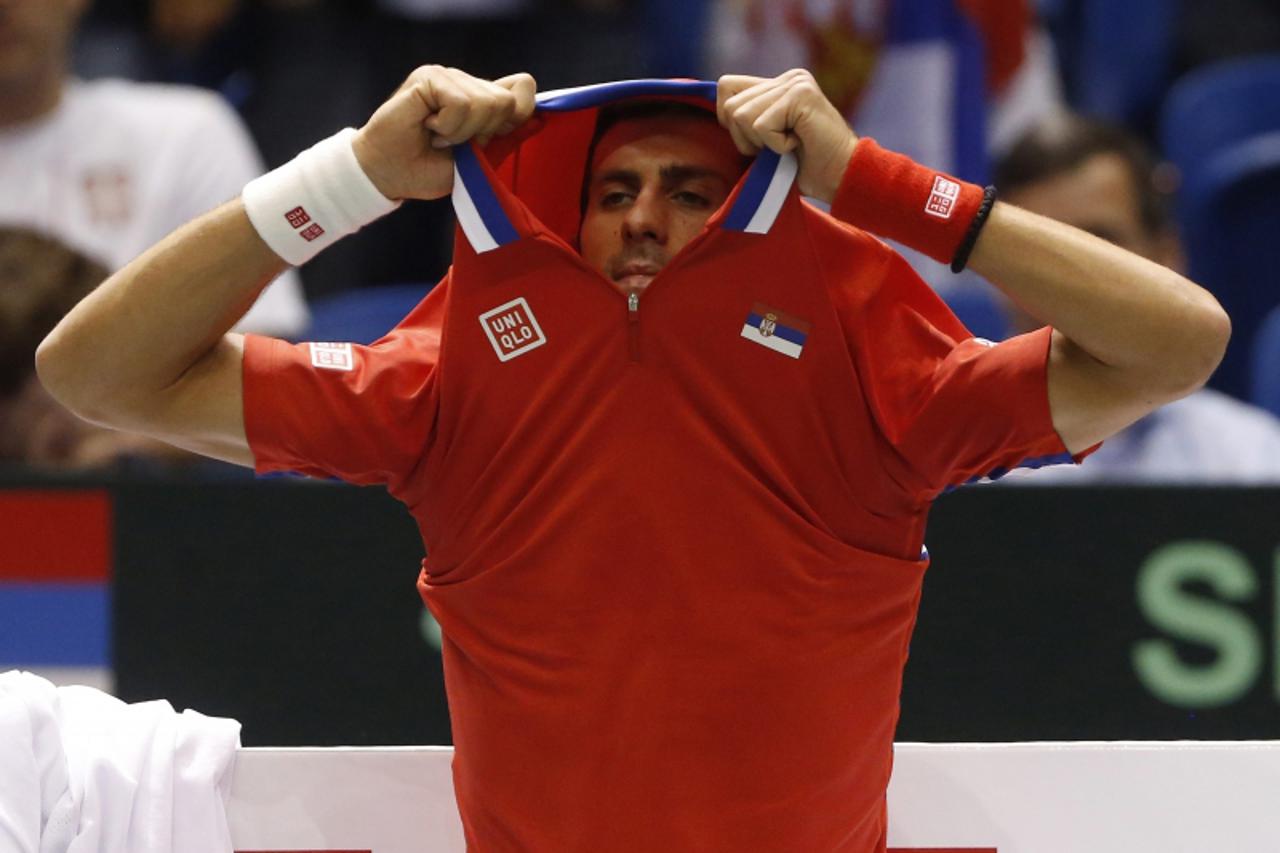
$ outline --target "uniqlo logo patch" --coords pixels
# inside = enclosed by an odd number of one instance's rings
[[[942,176],[936,176],[931,194],[925,208],[926,213],[944,219],[951,218],[961,187],[958,183]]]
[[[504,362],[530,351],[546,343],[546,339],[525,299],[521,297],[506,303],[480,315],[479,320],[499,360]]]
[[[354,369],[354,360],[352,347],[351,343],[321,343],[313,342],[309,344],[312,365],[316,368],[339,371],[350,371]]]
[[[303,207],[299,206],[287,212],[285,216],[290,226],[296,229],[301,228],[312,220]]]
[[[299,232],[302,237],[309,242],[313,241],[325,233],[324,229],[318,224],[313,224]]]

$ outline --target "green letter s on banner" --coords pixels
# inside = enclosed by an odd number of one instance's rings
[[[1247,559],[1234,548],[1211,541],[1189,541],[1166,544],[1149,555],[1139,570],[1136,590],[1139,609],[1152,625],[1180,641],[1202,644],[1216,652],[1216,661],[1199,666],[1182,662],[1171,640],[1150,638],[1136,643],[1132,653],[1133,666],[1141,682],[1156,697],[1175,706],[1200,709],[1218,707],[1236,701],[1248,691],[1261,671],[1263,659],[1261,637],[1247,616],[1224,602],[1190,593],[1184,586],[1192,581],[1206,584],[1226,602],[1247,602],[1257,595],[1257,579]]]

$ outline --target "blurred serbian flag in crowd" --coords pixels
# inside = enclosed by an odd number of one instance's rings
[[[975,183],[986,183],[989,146],[1005,97],[1023,92],[1014,121],[1024,126],[1036,118],[1023,112],[1055,110],[1062,99],[1053,81],[1030,85],[1019,77],[1039,77],[1038,45],[1027,0],[716,0],[709,30],[709,63],[714,73],[742,73],[771,76],[794,67],[809,67],[825,93],[862,135],[873,137],[882,145]]]
[[[111,583],[113,560],[112,511],[110,495],[102,490],[49,489],[36,491],[13,490],[0,493],[0,671],[19,669],[30,671],[57,684],[86,684],[109,692],[113,682],[111,670]]]
[[[844,113],[857,133],[929,166],[980,185],[989,184],[991,155],[1002,152],[1027,129],[1066,110],[1050,39],[1038,25],[1027,0],[712,0],[706,59],[709,72],[773,76],[799,66],[810,69],[826,95]],[[943,294],[973,282],[973,274],[956,275],[917,252],[895,246],[933,287]]]

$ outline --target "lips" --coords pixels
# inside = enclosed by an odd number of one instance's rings
[[[656,275],[660,267],[654,264],[641,264],[633,263],[625,265],[616,271],[614,276],[615,280],[636,276],[646,276],[650,278]]]

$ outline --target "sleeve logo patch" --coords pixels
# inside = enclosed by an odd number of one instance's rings
[[[310,350],[311,362],[314,367],[321,369],[340,371],[350,371],[354,369],[354,360],[352,344],[346,343],[313,342],[308,344]]]
[[[505,362],[524,354],[546,343],[546,338],[525,299],[520,297],[479,315],[479,321],[500,362]]]
[[[314,223],[309,213],[301,205],[285,213],[285,217],[290,226],[307,242],[313,241],[326,233],[322,226],[318,223]]]
[[[942,219],[950,219],[961,189],[960,184],[940,175],[935,177],[932,191],[925,208],[926,213]]]

